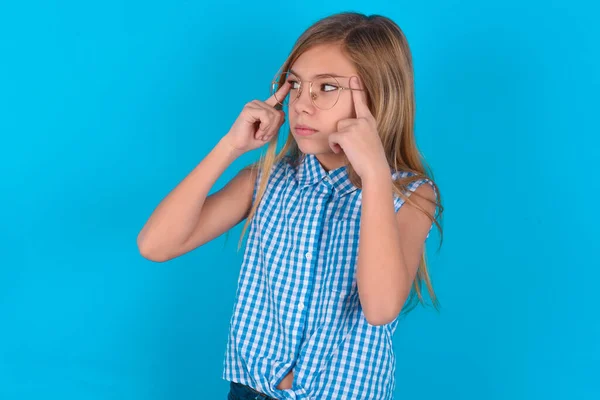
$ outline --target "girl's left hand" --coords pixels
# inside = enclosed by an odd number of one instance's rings
[[[330,134],[328,138],[331,149],[337,154],[343,150],[349,161],[362,180],[370,179],[381,174],[386,174],[390,171],[385,154],[383,146],[378,134],[376,120],[368,108],[365,91],[359,90],[349,90],[351,91],[356,114],[356,118],[352,118],[340,120],[337,125],[337,132]],[[357,77],[351,77],[350,82],[350,88],[360,88],[359,82]]]

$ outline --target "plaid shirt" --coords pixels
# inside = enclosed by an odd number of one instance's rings
[[[273,167],[266,191],[250,227],[239,279],[224,361],[223,379],[245,384],[276,399],[319,400],[336,399],[392,399],[395,385],[395,358],[392,339],[398,320],[382,326],[374,326],[367,323],[360,305],[356,281],[356,263],[358,254],[362,191],[349,182],[346,166],[326,172],[315,156],[308,154],[297,167],[287,157]],[[293,388],[284,390],[277,389],[278,384],[293,368],[294,374]],[[394,194],[395,210],[399,209],[404,200]],[[410,175],[405,172],[391,172],[393,179]],[[426,180],[419,180],[408,188],[413,191]],[[254,203],[260,177],[260,173],[252,196]]]

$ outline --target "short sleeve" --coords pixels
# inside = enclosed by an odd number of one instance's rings
[[[435,187],[430,179],[426,178],[422,178],[414,181],[410,183],[404,192],[406,197],[410,197],[410,195],[418,189],[421,185],[426,184],[431,185],[437,199],[437,192]],[[395,212],[397,213],[405,202],[406,201],[402,197],[395,193],[394,194],[394,204]],[[417,175],[409,172],[397,172],[392,175],[393,180],[411,177]],[[428,238],[433,227],[433,222],[432,222],[427,236]]]
[[[268,177],[268,186],[270,186],[274,178],[274,177],[278,176],[284,172],[285,168],[285,163],[282,161],[273,164],[270,173]],[[259,163],[255,166],[258,171],[254,186],[252,197],[252,204],[255,203],[260,185],[263,178],[263,168]],[[269,187],[267,187],[266,191],[269,191]]]

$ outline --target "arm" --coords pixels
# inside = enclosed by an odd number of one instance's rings
[[[208,193],[218,178],[235,159],[246,152],[261,147],[272,140],[277,134],[284,120],[284,112],[276,108],[277,98],[274,93],[266,102],[254,100],[246,104],[229,131],[212,150],[194,169],[155,209],[138,236],[137,243],[141,254],[148,259],[161,262],[169,260],[193,249],[220,235],[246,218],[251,206],[254,185],[257,175],[256,171],[244,169],[221,190],[207,198]],[[279,89],[278,96],[285,97],[291,85],[287,82]]]
[[[424,248],[424,243],[430,229],[432,222],[424,213],[407,202],[395,213],[392,187],[389,183],[389,176],[382,175],[374,179],[364,180],[357,273],[357,281],[359,296],[365,317],[373,325],[382,325],[393,321],[399,314],[410,292]],[[435,195],[433,188],[427,184],[422,184],[415,192],[425,197],[414,196],[410,199],[433,215],[436,203],[431,203],[428,199],[434,201]]]
[[[256,172],[244,168],[222,189],[207,197],[208,193],[218,178],[224,171],[241,153],[234,148],[225,140],[221,140],[213,149],[172,192],[165,197],[154,211],[139,234],[137,240],[137,245],[142,256],[153,261],[162,262],[172,259],[190,251],[221,235],[244,219],[250,209]]]

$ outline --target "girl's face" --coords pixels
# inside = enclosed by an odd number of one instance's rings
[[[342,52],[339,45],[319,45],[308,50],[300,56],[290,69],[295,73],[294,79],[302,82],[302,90],[300,96],[290,104],[287,116],[291,130],[300,150],[304,153],[317,155],[322,164],[328,169],[332,169],[342,165],[345,156],[343,152],[336,154],[331,150],[328,140],[329,134],[336,132],[338,121],[349,118],[355,118],[354,106],[351,91],[347,90],[341,91],[337,102],[333,108],[325,110],[316,107],[310,98],[309,81],[314,80],[317,75],[326,74],[335,76],[340,85],[346,87],[350,86],[349,80],[351,76],[358,76],[357,71]],[[313,91],[318,95],[320,89],[313,83]],[[315,131],[301,129],[302,126],[310,128]]]

